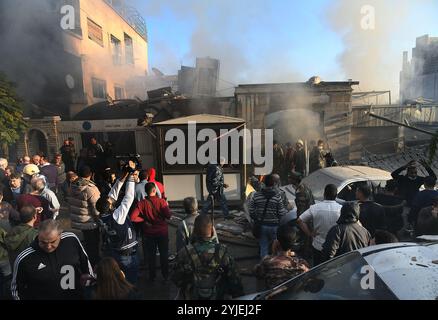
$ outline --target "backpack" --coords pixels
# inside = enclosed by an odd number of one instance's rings
[[[215,251],[212,258],[207,261],[199,253],[193,245],[191,251],[185,246],[186,249],[191,262],[193,274],[192,299],[197,300],[213,300],[217,299],[218,285],[222,278],[224,272],[224,268],[222,262],[226,252],[225,247],[215,243]]]

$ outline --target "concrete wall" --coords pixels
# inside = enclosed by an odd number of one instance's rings
[[[41,132],[44,137],[44,142],[47,147],[47,154],[51,160],[58,151],[59,153],[59,148],[62,143],[59,139],[58,130],[61,118],[57,116],[53,117],[46,117],[42,119],[26,119],[28,124],[28,129],[20,140],[16,144],[16,148],[17,156],[21,157],[25,155],[30,155],[42,150],[33,150],[30,146],[29,136],[29,132],[33,130],[37,130]]]

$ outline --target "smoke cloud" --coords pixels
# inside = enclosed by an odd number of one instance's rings
[[[181,58],[187,66],[187,61],[194,61],[196,57],[205,57],[209,56],[220,60],[220,80],[218,84],[219,95],[232,95],[234,91],[233,87],[240,83],[288,82],[308,80],[309,76],[300,74],[291,62],[287,52],[282,50],[282,43],[275,42],[271,43],[269,38],[253,32],[252,25],[270,25],[267,17],[271,11],[270,3],[263,0],[243,1],[223,0],[214,2],[204,1],[161,0],[159,1],[138,1],[134,2],[146,18],[159,16],[169,9],[178,20],[194,21],[195,26],[190,41],[189,51]],[[167,47],[172,46],[164,40],[153,38],[152,34],[150,46]],[[169,62],[157,56],[157,68],[168,69]],[[266,43],[261,51],[261,43]],[[174,65],[175,58],[170,61]]]
[[[413,23],[418,24],[413,17],[418,8],[431,1],[425,0],[414,1],[410,0],[366,0],[362,1],[338,0],[328,5],[326,17],[330,27],[342,37],[344,48],[338,59],[340,66],[347,77],[360,81],[360,91],[379,90],[390,90],[394,98],[399,96],[399,74],[402,68],[402,50],[399,46],[400,42],[411,43],[411,47],[403,48],[408,51],[415,43],[415,37],[421,35],[412,33]],[[372,13],[366,9],[371,7],[374,11],[374,18],[375,24],[374,28],[364,28],[367,24],[367,14]]]
[[[57,24],[54,16],[44,14],[47,12],[53,12],[53,8],[51,8],[47,1],[41,1],[3,0],[0,4],[0,70],[6,73],[7,76],[18,84],[18,93],[27,100],[39,103],[40,98],[46,87],[50,83],[59,80],[56,76],[58,69],[62,67],[62,63],[61,56],[56,48],[61,40],[53,31],[52,24]],[[37,36],[41,34],[45,36]]]

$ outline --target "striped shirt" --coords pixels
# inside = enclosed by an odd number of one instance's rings
[[[326,238],[328,232],[336,223],[340,216],[340,211],[342,206],[335,201],[324,200],[324,201],[313,205],[301,215],[300,215],[299,219],[306,223],[313,222],[313,229],[316,235],[313,239],[312,246],[317,250],[321,251]]]
[[[259,192],[255,192],[250,199],[248,204],[248,208],[250,215],[253,220],[261,222],[263,221],[263,225],[269,225],[273,226],[278,225],[281,219],[287,212],[287,210],[284,206],[283,200],[281,194],[272,188],[265,188]],[[266,212],[264,212],[266,206]]]

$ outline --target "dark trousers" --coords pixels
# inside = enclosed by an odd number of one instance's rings
[[[84,239],[85,251],[86,251],[89,258],[90,262],[93,267],[99,262],[100,258],[100,252],[99,254],[100,246],[100,232],[98,228],[90,230],[84,230],[82,231]]]
[[[168,258],[168,236],[151,237],[143,236],[143,244],[144,258],[147,263],[149,271],[149,280],[155,279],[156,273],[156,251],[158,247],[160,255],[160,262],[161,272],[164,279],[167,279],[169,275]]]
[[[313,266],[316,266],[324,262],[324,258],[322,252],[318,250],[313,247],[312,246],[313,256]]]
[[[223,213],[224,217],[227,217],[229,214],[228,206],[227,205],[227,201],[225,196],[222,191],[222,193],[214,195],[215,201],[215,202],[219,202],[221,208]],[[201,211],[202,214],[204,214],[208,213],[211,208],[212,202],[211,204],[210,196],[210,194],[205,201],[205,202]]]
[[[11,294],[10,287],[12,278],[11,269],[10,263],[8,259],[7,259],[0,261],[0,300],[11,300]]]

